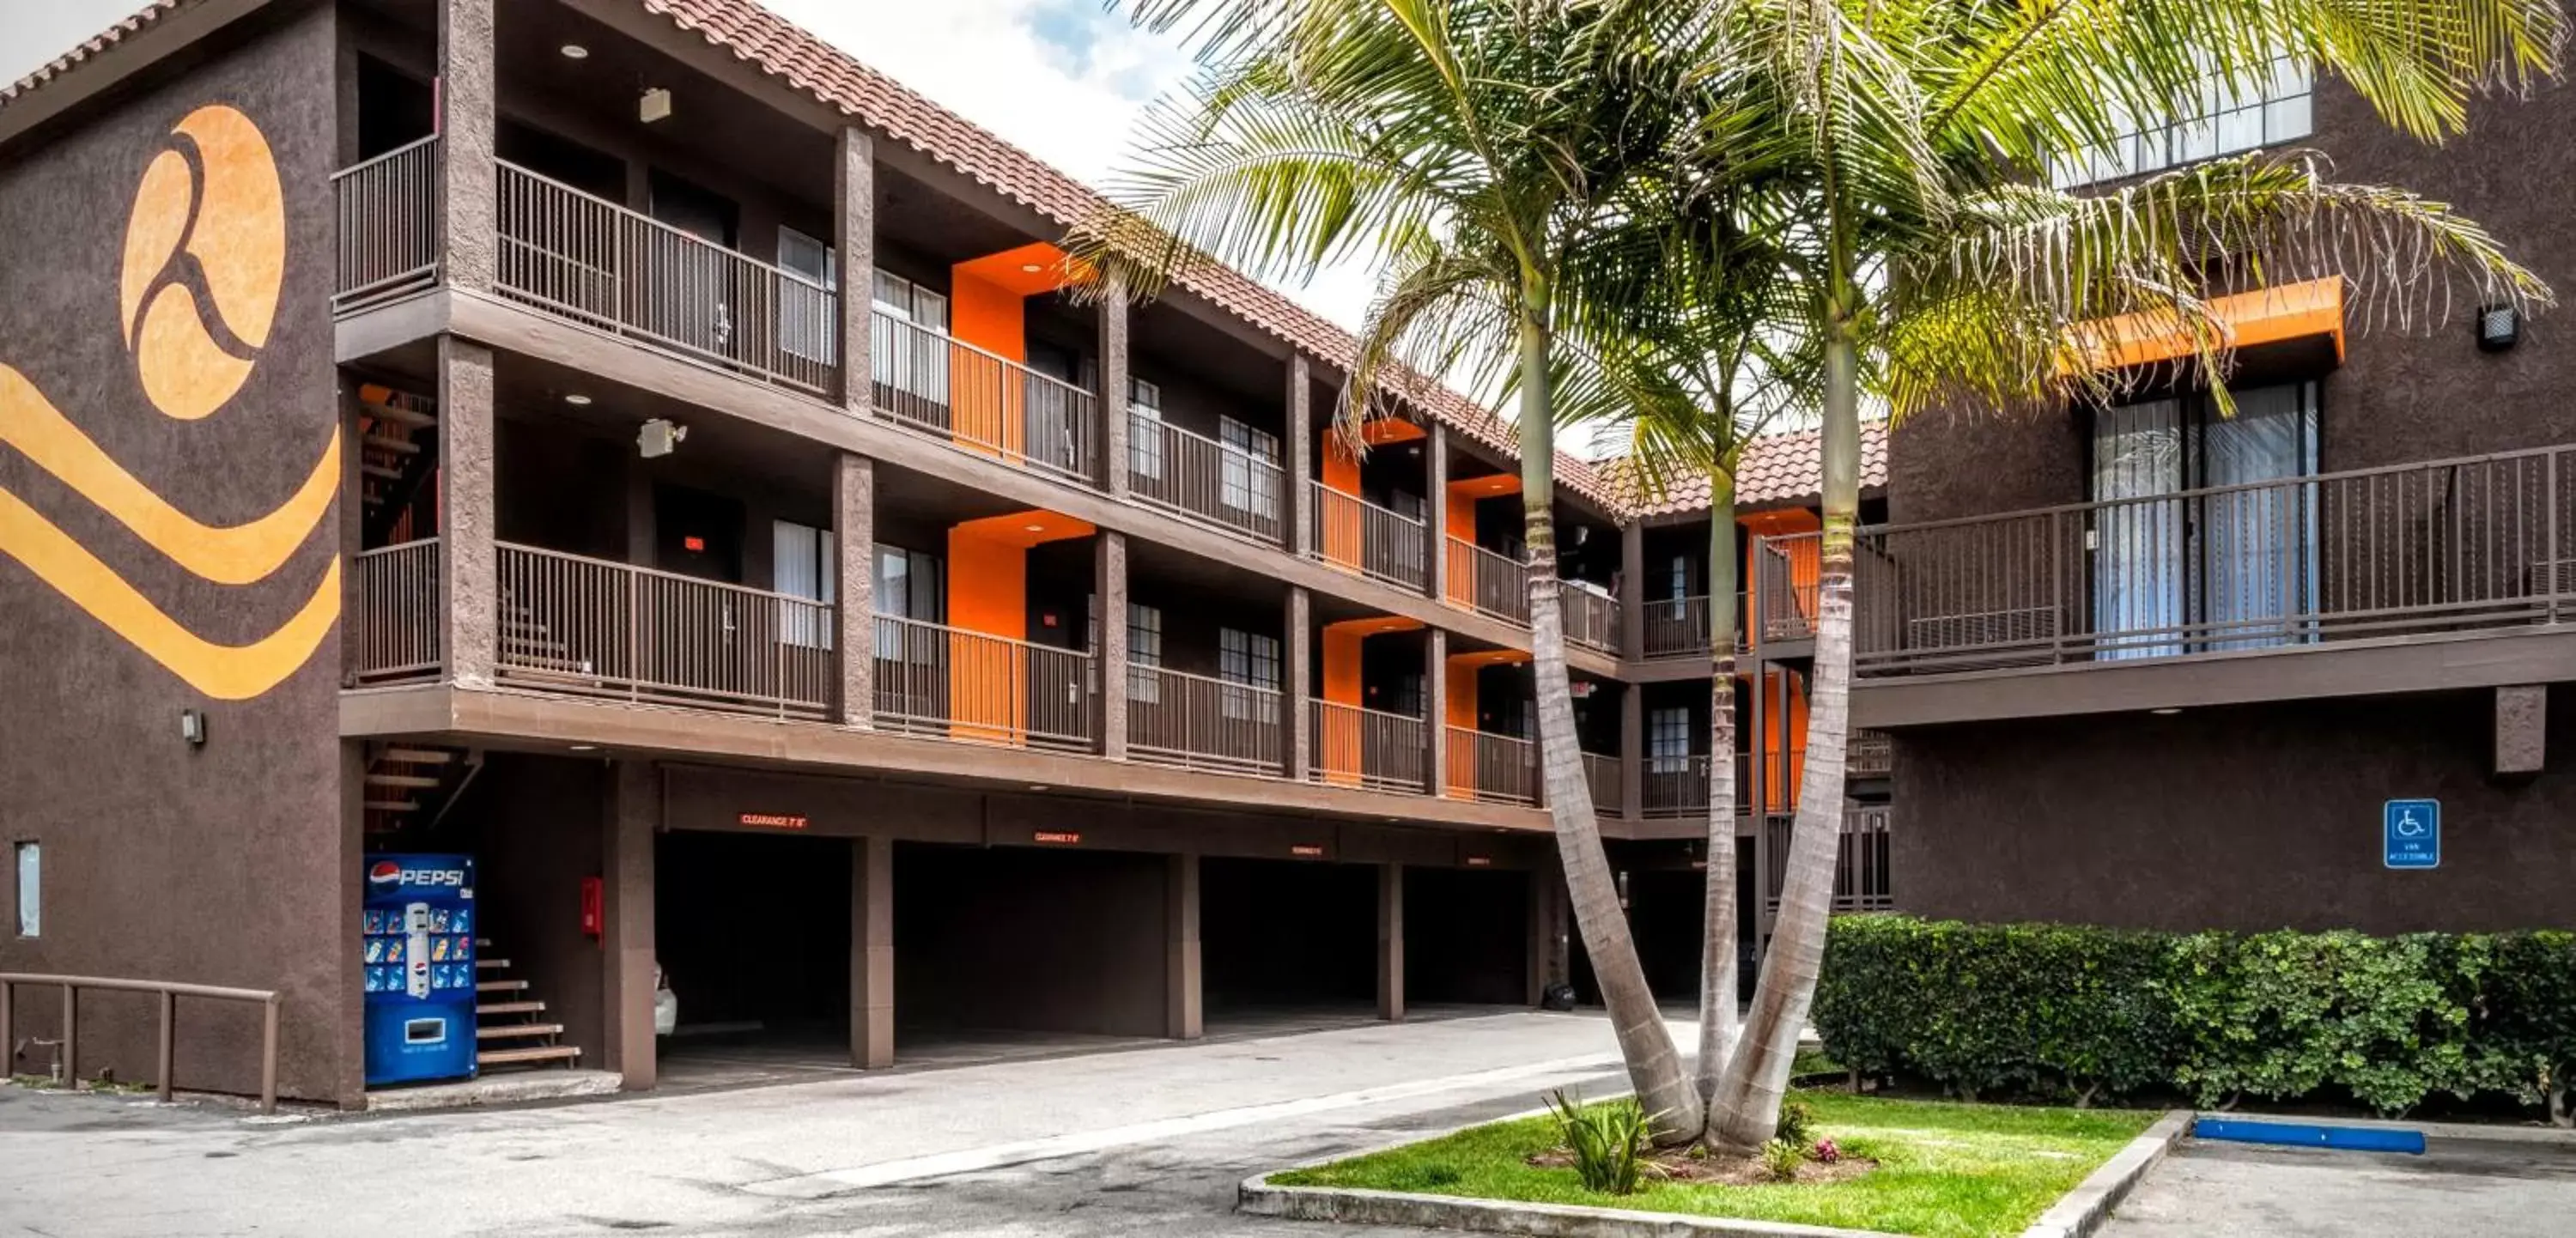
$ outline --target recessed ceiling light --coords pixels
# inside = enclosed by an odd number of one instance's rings
[[[1049,784],[1029,784],[1027,790],[1034,792],[1044,792],[1050,789]]]
[[[2160,716],[2169,716],[2176,715],[2182,711],[2176,707],[2153,708],[2150,712],[2155,715]]]
[[[1045,531],[1046,526],[1039,523],[1033,523],[1025,526],[1026,531],[1033,533],[1040,533]]]
[[[576,752],[589,752],[597,750],[597,745],[589,744],[573,744],[569,746],[569,750]]]
[[[577,407],[587,407],[593,403],[592,397],[581,393],[569,393],[564,396],[565,403]]]
[[[568,59],[579,60],[586,59],[590,54],[588,49],[583,45],[576,43],[566,43],[561,48],[561,54]]]
[[[1021,265],[1021,272],[1026,273],[1035,274],[1044,270],[1043,264],[1037,263],[1026,263]]]

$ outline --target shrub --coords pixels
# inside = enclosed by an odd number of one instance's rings
[[[1829,1165],[1838,1163],[1842,1157],[1839,1148],[1834,1140],[1827,1138],[1816,1141],[1810,1154],[1814,1160]]]
[[[1794,1181],[1807,1156],[1806,1146],[1786,1139],[1775,1139],[1765,1144],[1759,1154],[1764,1172],[1775,1181],[1787,1182]]]
[[[2336,1086],[2383,1113],[2402,1113],[2438,1090],[2465,1097],[2484,1088],[2509,1092],[2568,1124],[2568,1081],[2576,1071],[2576,934],[2370,936],[2350,932],[2174,935],[2050,925],[1987,926],[1873,915],[1836,919],[1812,1016],[1829,1055],[1867,1073],[1911,1072],[1966,1096],[2005,1087],[2071,1091],[2081,1103],[2159,1083],[2183,1090],[2204,1106],[2225,1106],[2244,1096],[2286,1101]]]
[[[1813,1123],[1813,1108],[1803,1101],[1789,1100],[1782,1105],[1778,1122],[1775,1129],[1775,1137],[1795,1144],[1804,1145],[1808,1143]]]
[[[1632,1194],[1638,1187],[1642,1166],[1640,1150],[1648,1131],[1648,1117],[1633,1097],[1587,1107],[1561,1090],[1549,1094],[1548,1105],[1559,1125],[1560,1135],[1573,1155],[1579,1180],[1586,1189],[1618,1195]]]

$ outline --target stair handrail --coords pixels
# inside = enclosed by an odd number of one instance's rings
[[[28,984],[61,988],[63,1003],[61,1051],[62,1075],[67,1084],[77,1086],[77,995],[83,990],[153,993],[159,996],[158,1099],[165,1103],[172,1100],[175,1056],[176,999],[181,996],[260,1003],[263,1010],[260,1112],[272,1115],[276,1110],[280,996],[276,991],[176,982],[37,973],[0,972],[0,1058],[15,1058],[12,992],[15,985]]]

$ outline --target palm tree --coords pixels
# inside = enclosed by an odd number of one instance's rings
[[[1703,1111],[1642,974],[1604,851],[1581,764],[1566,666],[1553,518],[1555,405],[1561,346],[1610,316],[1594,313],[1560,277],[1605,237],[1640,227],[1621,202],[1695,141],[1692,64],[1669,51],[1698,44],[1697,14],[1665,0],[1135,0],[1131,17],[1151,29],[1186,28],[1205,71],[1186,89],[1148,111],[1136,167],[1111,185],[1122,210],[1076,230],[1075,254],[1121,276],[1132,295],[1149,295],[1204,254],[1294,280],[1337,258],[1368,257],[1386,270],[1336,415],[1351,440],[1383,387],[1401,388],[1419,373],[1474,373],[1515,394],[1543,784],[1573,909],[1634,1085],[1662,1141],[1687,1141],[1701,1131]]]
[[[2218,292],[2339,275],[2382,320],[2408,326],[2410,309],[2463,287],[2519,305],[2546,300],[2547,291],[2474,224],[2401,190],[2330,183],[2309,158],[2262,153],[2214,161],[2085,197],[2032,183],[2052,159],[2118,138],[2137,117],[2196,115],[2211,84],[2250,95],[2288,54],[2346,80],[2395,128],[2430,141],[2460,129],[2469,95],[2555,72],[2564,31],[2555,0],[2402,0],[2358,8],[2337,0],[2150,0],[1964,5],[1951,0],[1792,2],[1716,4],[1773,92],[1781,120],[1763,157],[1809,169],[1788,212],[1815,258],[1800,274],[1819,348],[1823,479],[1818,615],[1806,756],[1780,911],[1745,1028],[1708,1106],[1708,1137],[1725,1150],[1749,1150],[1771,1137],[1821,960],[1844,786],[1863,366],[1883,367],[1881,389],[1898,415],[1942,403],[2008,407],[2106,396],[2123,382],[2081,364],[2106,321],[2124,314],[2190,340],[2193,368],[2223,392],[2227,339],[2206,304]]]

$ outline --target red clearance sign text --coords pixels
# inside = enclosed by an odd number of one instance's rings
[[[799,814],[779,814],[746,812],[738,815],[738,823],[743,826],[798,831],[807,829],[810,823],[807,816]]]

